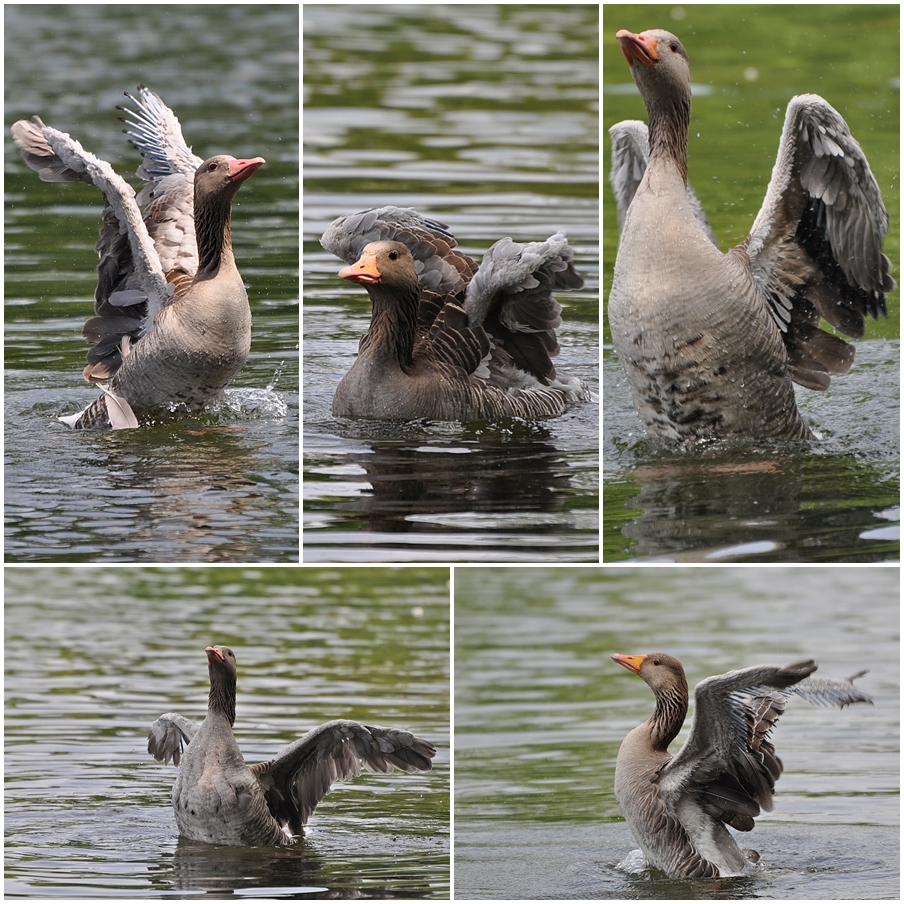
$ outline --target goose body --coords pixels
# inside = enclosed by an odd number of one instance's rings
[[[748,864],[759,860],[758,852],[742,849],[729,829],[751,831],[761,810],[771,810],[773,790],[784,769],[769,736],[790,695],[800,696],[812,703],[837,707],[872,700],[852,683],[865,672],[843,681],[810,677],[817,667],[811,659],[782,668],[759,666],[733,671],[701,681],[695,689],[695,714],[689,737],[676,756],[667,751],[682,727],[688,710],[688,685],[681,662],[665,653],[652,653],[640,656],[612,655],[612,659],[644,679],[655,695],[656,707],[652,717],[630,732],[621,745],[616,762],[615,795],[619,807],[649,863],[674,878],[714,878],[740,875]]]
[[[627,375],[635,405],[648,433],[670,439],[689,440],[737,435],[759,438],[807,439],[813,435],[797,409],[793,383],[820,390],[827,389],[831,373],[845,373],[853,363],[854,349],[847,342],[819,328],[821,318],[850,337],[863,336],[865,316],[885,315],[885,294],[896,287],[881,245],[889,222],[876,180],[862,151],[839,113],[816,94],[796,97],[789,103],[777,159],[762,208],[746,241],[722,254],[687,178],[687,147],[691,97],[688,55],[678,38],[663,30],[636,34],[621,30],[617,37],[646,106],[650,125],[626,121],[613,127],[613,187],[623,223],[608,310],[615,348]]]
[[[241,185],[264,161],[262,157],[240,160],[223,154],[202,161],[185,144],[178,119],[159,97],[144,86],[139,86],[135,110],[122,108],[129,116],[130,138],[145,159],[137,174],[148,182],[140,196],[109,166],[68,135],[35,120],[15,122],[12,135],[26,162],[46,182],[82,181],[99,189],[104,197],[103,223],[97,244],[99,280],[95,296],[95,316],[86,323],[82,334],[93,344],[83,376],[104,392],[81,413],[59,418],[74,428],[137,427],[139,417],[176,411],[196,412],[217,399],[244,364],[250,349],[251,314],[246,291],[233,256],[230,228],[231,202]]]
[[[176,713],[165,713],[152,724],[148,740],[148,751],[156,760],[180,767],[172,797],[176,821],[181,834],[196,841],[230,845],[289,845],[303,834],[305,824],[333,782],[360,775],[362,765],[371,772],[390,773],[396,768],[406,772],[429,771],[436,750],[429,742],[401,729],[370,726],[350,720],[334,720],[315,728],[268,761],[248,766],[232,733],[235,716],[237,668],[233,650],[222,646],[207,647],[210,692],[207,717],[200,725]]]
[[[445,226],[408,209],[386,207],[340,218],[332,223],[322,238],[323,247],[349,264],[338,275],[366,287],[373,307],[371,326],[361,341],[357,359],[337,387],[332,412],[338,417],[398,420],[429,419],[448,421],[470,421],[507,417],[540,418],[560,415],[572,405],[590,397],[583,381],[558,373],[551,360],[559,351],[556,335],[561,309],[552,291],[582,287],[584,281],[573,268],[572,251],[561,232],[543,242],[522,244],[503,238],[488,250],[480,266],[455,248],[456,242]]]

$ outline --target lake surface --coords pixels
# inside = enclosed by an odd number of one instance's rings
[[[455,568],[455,899],[683,899],[762,898],[830,900],[899,898],[899,714],[900,710],[899,569],[881,566],[820,569],[802,567],[710,568],[698,567]],[[814,657],[825,677],[846,677],[866,667],[871,671],[857,682],[875,701],[839,710],[818,708],[792,698],[772,737],[786,770],[777,784],[774,811],[761,817],[744,843],[762,853],[763,867],[742,878],[709,882],[665,879],[658,871],[629,872],[619,865],[638,846],[616,807],[613,790],[615,759],[623,737],[652,714],[653,696],[645,684],[609,659],[610,653],[640,654],[667,651],[683,662],[691,687],[707,676],[758,664],[782,665]],[[677,751],[687,734],[689,722],[671,749]]]
[[[613,353],[604,357],[606,400],[604,412],[604,561],[629,559],[725,562],[866,561],[898,560],[900,537],[900,459],[899,400],[900,344],[897,339],[858,342],[856,367],[824,393],[801,394],[803,416],[819,423],[824,439],[812,442],[711,443],[691,450],[648,438],[633,406],[627,381]]]
[[[272,898],[380,897],[449,898],[449,578],[447,569],[224,567],[213,568],[7,567],[5,571],[5,897],[175,897],[236,894]],[[173,710],[199,722],[205,713],[208,688],[205,646],[216,643],[232,646],[239,664],[236,737],[248,762],[261,762],[314,726],[337,717],[406,728],[433,742],[439,751],[429,774],[363,775],[334,787],[312,815],[305,840],[290,848],[223,848],[179,840],[170,798],[178,770],[155,762],[146,752],[148,727],[160,714]]]
[[[464,252],[478,259],[501,236],[533,242],[564,228],[586,282],[583,290],[557,296],[564,307],[557,367],[584,380],[598,392],[598,8],[593,6],[466,6],[403,6],[304,6],[305,71],[304,335],[304,561],[598,561],[599,413],[596,401],[574,409],[566,416],[540,423],[460,424],[355,422],[333,418],[330,409],[335,386],[351,365],[371,314],[366,292],[335,278],[341,263],[320,249],[319,237],[336,216],[376,206],[414,207],[450,225]]]
[[[187,142],[202,156],[222,152],[268,159],[235,199],[232,229],[235,255],[248,290],[253,316],[251,356],[218,409],[185,421],[133,431],[72,432],[55,418],[84,408],[97,394],[81,377],[87,347],[80,330],[93,311],[97,239],[102,201],[90,186],[42,184],[21,160],[6,132],[5,391],[6,561],[290,561],[298,558],[298,9],[284,6],[179,7],[180,28],[150,23],[141,7],[65,6],[5,8],[7,123],[39,113],[45,122],[73,135],[133,183],[140,157],[125,139],[115,106],[141,82],[158,92],[179,116]]]
[[[900,292],[888,296],[888,319],[869,322],[851,372],[834,378],[828,393],[797,389],[802,414],[823,438],[811,443],[714,444],[692,451],[646,439],[605,324],[604,331],[604,561],[666,557],[680,561],[878,561],[899,558],[900,441]],[[900,277],[898,7],[873,5],[813,7],[804,18],[781,6],[675,7],[607,4],[604,10],[604,128],[624,119],[646,119],[645,110],[614,36],[619,27],[639,31],[662,26],[676,32],[688,49],[695,95],[690,136],[690,178],[724,250],[744,239],[760,207],[775,158],[785,108],[792,95],[817,91],[843,114],[868,157],[892,217],[884,248]],[[604,192],[604,295],[608,297],[617,248],[615,201],[606,185]],[[723,42],[725,31],[742,25],[745,38],[741,55]],[[857,48],[865,40],[877,51],[866,60]]]

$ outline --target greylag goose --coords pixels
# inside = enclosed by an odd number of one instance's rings
[[[561,232],[541,243],[518,244],[505,237],[487,251],[479,268],[473,260],[455,249],[457,243],[444,224],[423,217],[411,209],[385,207],[342,217],[331,224],[321,240],[323,247],[347,263],[338,276],[365,286],[372,304],[371,326],[360,342],[358,358],[337,387],[331,411],[337,417],[412,420],[472,421],[505,417],[539,418],[562,415],[569,405],[590,398],[586,385],[579,379],[558,374],[551,360],[559,351],[555,330],[561,323],[561,307],[552,294],[555,290],[580,288],[584,283],[572,265],[573,252]]]
[[[127,134],[144,159],[137,174],[148,183],[137,200],[133,189],[106,163],[87,151],[69,135],[44,125],[40,119],[16,121],[11,133],[28,166],[45,182],[83,182],[99,188],[104,198],[103,223],[97,245],[99,278],[95,298],[96,316],[86,322],[82,333],[93,345],[83,377],[104,391],[86,410],[59,419],[76,429],[102,427],[137,428],[139,416],[171,410],[197,412],[216,399],[244,364],[250,349],[251,314],[246,291],[234,260],[230,232],[231,202],[244,181],[266,161],[261,157],[241,160],[221,154],[203,161],[185,144],[178,119],[159,97],[144,86],[139,86],[135,110],[120,108],[131,117]],[[143,220],[139,204],[145,205]]]
[[[746,241],[722,255],[686,177],[691,98],[688,54],[676,36],[660,29],[637,34],[622,30],[616,35],[647,108],[649,135],[642,123],[620,123],[614,127],[612,180],[623,224],[608,307],[614,345],[626,373],[637,411],[649,433],[668,439],[688,440],[735,435],[792,439],[813,437],[797,409],[792,382],[814,389],[827,389],[830,374],[847,372],[855,351],[847,342],[819,328],[820,317],[845,334],[859,339],[864,333],[864,316],[885,315],[884,294],[896,287],[882,245],[889,219],[867,160],[843,118],[817,95],[800,95],[789,102],[777,159],[764,202]]]
[[[237,667],[234,652],[225,646],[206,647],[210,685],[208,713],[201,726],[176,713],[163,714],[151,725],[147,750],[156,760],[180,766],[173,792],[173,808],[180,833],[193,840],[226,845],[287,845],[303,834],[303,828],[333,782],[360,775],[360,762],[370,772],[391,774],[394,767],[409,773],[430,770],[437,749],[429,742],[401,729],[369,726],[355,721],[339,720],[324,723],[285,748],[272,759],[249,767],[245,762],[232,731],[235,719]]]
[[[748,863],[760,860],[756,851],[742,850],[726,827],[749,832],[761,810],[771,810],[775,783],[784,769],[769,736],[790,695],[796,694],[811,703],[836,707],[873,700],[853,684],[865,671],[843,681],[809,677],[818,667],[812,659],[782,668],[759,666],[733,671],[701,681],[695,688],[695,714],[688,739],[674,758],[667,750],[683,725],[688,710],[688,687],[683,667],[676,658],[659,652],[636,656],[613,654],[611,658],[644,679],[655,695],[656,705],[653,716],[628,734],[621,745],[616,762],[615,789],[616,802],[650,863],[674,878],[713,878],[739,875]]]

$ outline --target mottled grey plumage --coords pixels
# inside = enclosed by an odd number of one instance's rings
[[[696,687],[694,719],[686,742],[674,757],[666,750],[683,725],[688,705],[688,688],[682,664],[669,654],[651,653],[644,656],[612,655],[613,660],[640,675],[655,693],[656,707],[653,717],[630,732],[620,747],[616,765],[615,792],[617,803],[649,862],[673,877],[708,878],[741,874],[746,865],[759,859],[758,853],[741,849],[727,827],[750,832],[761,810],[771,811],[774,786],[783,769],[769,735],[791,694],[815,703],[835,707],[873,700],[852,683],[862,672],[845,681],[808,677],[818,668],[812,659],[782,668],[760,666],[733,671],[701,681]]]
[[[87,151],[70,136],[44,125],[40,120],[15,122],[12,135],[26,162],[46,182],[81,181],[99,188],[104,197],[103,223],[96,248],[99,257],[95,312],[82,331],[92,343],[84,378],[99,385],[105,393],[80,414],[60,418],[74,428],[138,426],[137,415],[171,410],[197,411],[216,399],[243,365],[250,348],[250,310],[245,289],[234,262],[229,228],[232,199],[243,181],[264,162],[262,158],[240,161],[222,155],[203,161],[186,147],[176,115],[154,93],[139,85],[136,110],[122,108],[130,117],[128,134],[145,159],[137,174],[148,182],[140,196],[105,163]]]
[[[407,209],[385,207],[339,218],[330,225],[321,241],[324,248],[350,264],[339,275],[365,285],[373,305],[372,325],[360,342],[358,358],[337,387],[332,409],[335,416],[406,420],[422,418],[465,421],[503,417],[539,418],[563,414],[567,406],[590,397],[581,380],[558,374],[551,360],[559,351],[556,335],[562,309],[551,293],[558,290],[580,288],[584,282],[574,269],[571,250],[564,235],[558,233],[542,243],[519,244],[506,237],[488,249],[480,266],[455,248],[456,243],[446,226]],[[372,275],[364,263],[366,259],[378,267]]]
[[[179,774],[173,790],[173,806],[180,833],[194,840],[217,844],[248,845],[291,845],[333,783],[361,774],[361,766],[373,773],[429,771],[436,751],[433,745],[405,730],[371,726],[348,720],[331,721],[312,730],[268,761],[250,766],[246,764],[234,736],[237,667],[233,651],[225,646],[206,648],[211,683],[207,716],[200,726],[178,714],[166,713],[153,723],[148,738],[148,752],[159,761],[179,766]]]
[[[884,294],[896,286],[881,245],[889,223],[878,186],[861,149],[838,112],[816,95],[796,96],[789,104],[777,159],[762,208],[747,239],[724,255],[717,250],[710,228],[687,182],[687,148],[691,95],[687,53],[676,36],[657,29],[637,35],[622,30],[617,35],[646,106],[649,120],[649,165],[643,169],[643,134],[630,122],[613,127],[613,187],[620,212],[626,210],[608,308],[613,340],[642,420],[651,433],[676,440],[734,435],[808,439],[812,434],[797,410],[792,381],[813,389],[827,389],[831,373],[845,373],[853,362],[854,347],[818,327],[821,318],[855,339],[863,335],[865,316],[885,315]]]

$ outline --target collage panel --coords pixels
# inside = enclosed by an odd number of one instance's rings
[[[900,576],[898,567],[794,568],[632,567],[508,568],[456,567],[454,580],[455,742],[455,899],[462,900],[766,898],[787,899],[896,899],[900,894],[900,687]]]
[[[450,898],[450,641],[448,568],[167,567],[5,567],[5,896],[116,898],[241,894],[269,897]]]
[[[684,562],[878,562],[898,559],[900,527],[900,267],[900,7],[895,4],[830,4],[807,10],[780,4],[688,5],[604,4],[601,42],[605,189],[603,196],[603,380],[603,562],[664,558]],[[742,46],[724,39],[727,33],[743,33]]]
[[[4,11],[6,113],[4,386],[6,562],[290,562],[298,560],[298,399],[299,7],[292,5],[179,5],[178,22],[129,4],[5,5]]]
[[[599,7],[595,4],[308,4],[303,9],[304,101],[304,561],[592,561],[599,561],[599,156]]]

